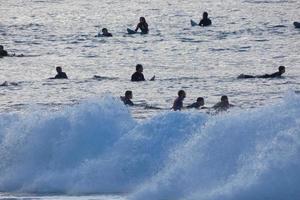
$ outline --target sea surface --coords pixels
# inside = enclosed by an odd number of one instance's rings
[[[154,200],[256,200],[260,199],[285,200],[300,200],[300,65],[300,29],[294,28],[293,21],[300,21],[300,2],[296,0],[143,0],[88,0],[0,0],[0,43],[10,53],[18,56],[0,58],[0,82],[8,81],[9,85],[0,87],[0,199],[41,199]],[[173,113],[170,109],[179,89],[185,90],[187,94],[184,105],[192,104],[198,96],[204,97],[206,106],[210,107],[219,101],[221,95],[227,95],[234,107],[230,112],[213,115],[201,110],[188,110]],[[236,79],[240,73],[255,75],[276,72],[279,65],[286,65],[286,73],[279,79]],[[145,16],[151,30],[148,35],[127,35],[126,28],[135,28],[140,16]],[[146,80],[156,75],[156,80],[137,83],[129,82],[136,64],[143,64]],[[192,27],[189,20],[199,21],[204,11],[208,12],[213,25],[209,27]],[[133,90],[133,102],[139,106],[129,108],[123,105],[119,98],[127,90]],[[70,80],[53,80],[56,66],[61,66]],[[94,37],[105,27],[113,34],[112,38]]]

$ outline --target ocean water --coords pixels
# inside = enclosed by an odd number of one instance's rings
[[[81,0],[16,0],[0,1],[0,42],[9,52],[25,56],[0,58],[0,81],[16,82],[0,89],[0,199],[38,199],[163,200],[218,200],[258,199],[287,200],[300,199],[300,113],[300,72],[299,68],[300,58],[300,30],[294,28],[293,21],[300,21],[299,11],[300,3],[296,0],[226,0],[220,1],[188,0],[119,1]],[[203,96],[207,107],[214,105],[222,95],[228,95],[230,102],[236,106],[228,113],[213,115],[198,111],[171,112],[170,108],[180,89],[184,89],[187,94],[184,105],[191,103],[199,96]],[[239,74],[262,74],[275,72],[280,64],[287,67],[283,78],[271,80],[265,79],[240,80],[236,78]],[[126,27],[134,28],[140,16],[145,16],[150,28],[149,35],[126,35]],[[129,81],[137,63],[143,64],[146,80],[156,74],[156,80],[139,83],[133,83]],[[211,27],[191,27],[189,19],[200,20],[203,11],[207,11],[213,23]],[[133,102],[140,105],[129,109],[120,102],[119,98],[126,90],[133,90]],[[50,80],[55,74],[55,66],[62,66],[70,80]],[[93,37],[105,26],[115,36],[111,38]],[[157,109],[145,109],[145,105],[161,108]]]

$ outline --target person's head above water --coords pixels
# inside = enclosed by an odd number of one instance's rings
[[[208,17],[208,13],[207,12],[203,12],[203,19],[207,19]]]
[[[108,33],[108,29],[107,28],[103,28],[102,31],[103,34],[107,34]]]
[[[146,21],[145,17],[140,17],[140,21],[141,23],[145,23]]]
[[[199,105],[202,106],[204,105],[204,98],[202,97],[198,97],[197,99],[197,103],[201,104]]]
[[[179,90],[178,93],[178,97],[183,98],[187,97],[186,96],[186,94],[184,90]]]
[[[143,66],[141,64],[137,64],[136,67],[136,72],[142,73],[143,71]]]
[[[60,66],[56,67],[56,69],[57,73],[61,73],[62,72],[62,68]]]
[[[279,66],[278,70],[281,74],[285,73],[285,67],[283,66]]]
[[[132,99],[133,96],[132,91],[128,90],[125,92],[125,98],[130,99]]]
[[[0,50],[3,50],[4,48],[1,44],[0,46]]]
[[[221,102],[228,104],[229,104],[228,97],[225,95],[224,94],[221,98]]]

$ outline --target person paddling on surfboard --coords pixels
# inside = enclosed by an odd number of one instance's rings
[[[278,68],[278,72],[277,72],[270,74],[259,75],[255,76],[251,75],[240,74],[237,78],[239,79],[254,78],[280,78],[282,75],[283,74],[285,73],[285,67],[283,66],[279,66]]]
[[[193,103],[187,106],[187,108],[204,109],[208,108],[206,107],[204,107],[204,98],[202,97],[198,97],[196,101],[196,102]]]
[[[124,104],[129,106],[133,106],[134,105],[132,101],[131,100],[133,97],[132,91],[128,90],[125,92],[125,96],[121,96],[120,98],[122,102],[123,101]]]
[[[216,110],[217,112],[224,111],[228,110],[229,108],[234,106],[235,105],[230,104],[227,96],[225,95],[224,94],[221,98],[221,101],[214,105],[212,108]]]
[[[142,34],[148,34],[149,31],[148,26],[148,25],[145,18],[144,17],[140,17],[140,21],[137,26],[135,30],[135,32],[139,31],[137,30],[140,29]]]
[[[102,34],[99,33],[97,36],[100,37],[112,37],[112,34],[108,32],[108,29],[107,28],[103,28],[102,30]]]
[[[210,26],[212,23],[210,19],[208,18],[208,14],[209,13],[205,12],[203,13],[203,17],[200,21],[199,26]]]

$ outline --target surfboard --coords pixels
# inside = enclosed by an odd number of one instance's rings
[[[300,23],[299,22],[295,22],[293,23],[295,27],[296,28],[300,28]]]
[[[128,35],[129,34],[136,34],[137,32],[131,29],[127,28]]]
[[[199,26],[199,24],[192,20],[190,20],[191,24],[191,26]]]

